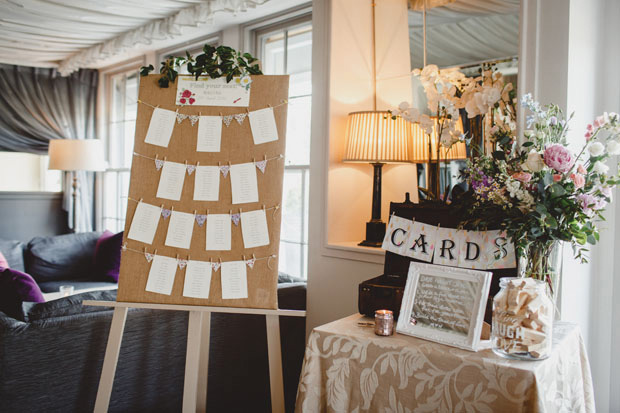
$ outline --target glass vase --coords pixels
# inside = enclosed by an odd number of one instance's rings
[[[544,242],[532,242],[526,252],[519,256],[519,277],[531,278],[545,282],[549,289],[549,294],[554,304],[556,303],[558,289],[560,285],[562,270],[563,242],[559,241],[548,241]]]

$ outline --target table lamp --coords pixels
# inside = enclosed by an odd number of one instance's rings
[[[437,148],[439,144],[438,127],[438,121],[437,117],[432,117],[434,121],[433,133],[429,137],[418,123],[409,123],[410,133],[412,141],[412,163],[426,163],[426,175],[427,190],[438,199],[440,194],[440,185],[439,168],[440,162],[444,162],[467,159],[467,150],[465,142],[457,142],[449,148],[442,146],[439,147],[439,161]],[[463,134],[463,127],[460,118],[456,123],[456,130]]]
[[[386,163],[412,163],[412,152],[410,136],[411,129],[408,122],[401,118],[392,119],[390,113],[379,111],[363,111],[348,114],[346,154],[342,162],[368,163],[372,164],[374,169],[372,208],[371,220],[366,223],[366,239],[358,244],[362,246],[381,247],[387,225],[381,220],[381,184],[382,166]]]
[[[55,139],[50,141],[48,153],[49,155],[49,164],[48,169],[72,172],[73,180],[72,189],[73,211],[73,231],[76,232],[77,222],[77,200],[78,184],[76,171],[101,171],[105,170],[104,149],[102,141],[95,139]]]

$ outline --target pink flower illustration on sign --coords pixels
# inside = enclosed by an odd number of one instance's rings
[[[195,97],[194,99],[195,93],[188,89],[184,89],[180,91],[179,98],[179,102],[182,104],[190,104],[190,105],[195,103]]]

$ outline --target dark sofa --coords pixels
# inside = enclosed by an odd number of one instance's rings
[[[99,307],[83,307],[80,302],[85,299],[115,300],[116,291],[94,291],[35,305],[24,304],[26,310],[25,321],[16,320],[0,312],[0,412],[91,412],[93,408],[113,310]],[[188,312],[131,309],[128,315],[110,405],[111,412],[172,412],[181,411],[186,347]],[[263,315],[212,314],[207,405],[208,412],[271,412],[265,321]],[[305,344],[305,318],[281,317],[280,322],[286,407],[289,412],[293,411]],[[277,291],[281,309],[305,309],[305,283],[280,283]]]
[[[23,303],[21,314],[11,317],[0,311],[0,412],[92,412],[112,317],[111,308],[82,306],[82,300],[116,300],[116,290],[87,292],[44,303]],[[172,412],[181,411],[187,334],[188,312],[136,309],[129,309],[110,405],[111,412]],[[212,314],[207,405],[208,412],[271,412],[265,318],[259,315]],[[0,250],[13,268],[31,273],[44,292],[57,292],[59,285],[72,284],[77,289],[109,287],[115,284],[98,280],[93,275],[91,251],[98,237],[97,232],[35,239],[26,245],[12,241],[0,241]],[[293,411],[305,344],[305,317],[280,317],[286,410]],[[279,308],[305,310],[306,298],[306,284],[281,275],[278,286]]]

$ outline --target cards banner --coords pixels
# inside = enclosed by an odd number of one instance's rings
[[[497,269],[516,268],[516,259],[515,248],[506,235],[505,231],[471,231],[440,227],[392,215],[388,224],[382,248],[393,253],[431,263],[471,269]]]

